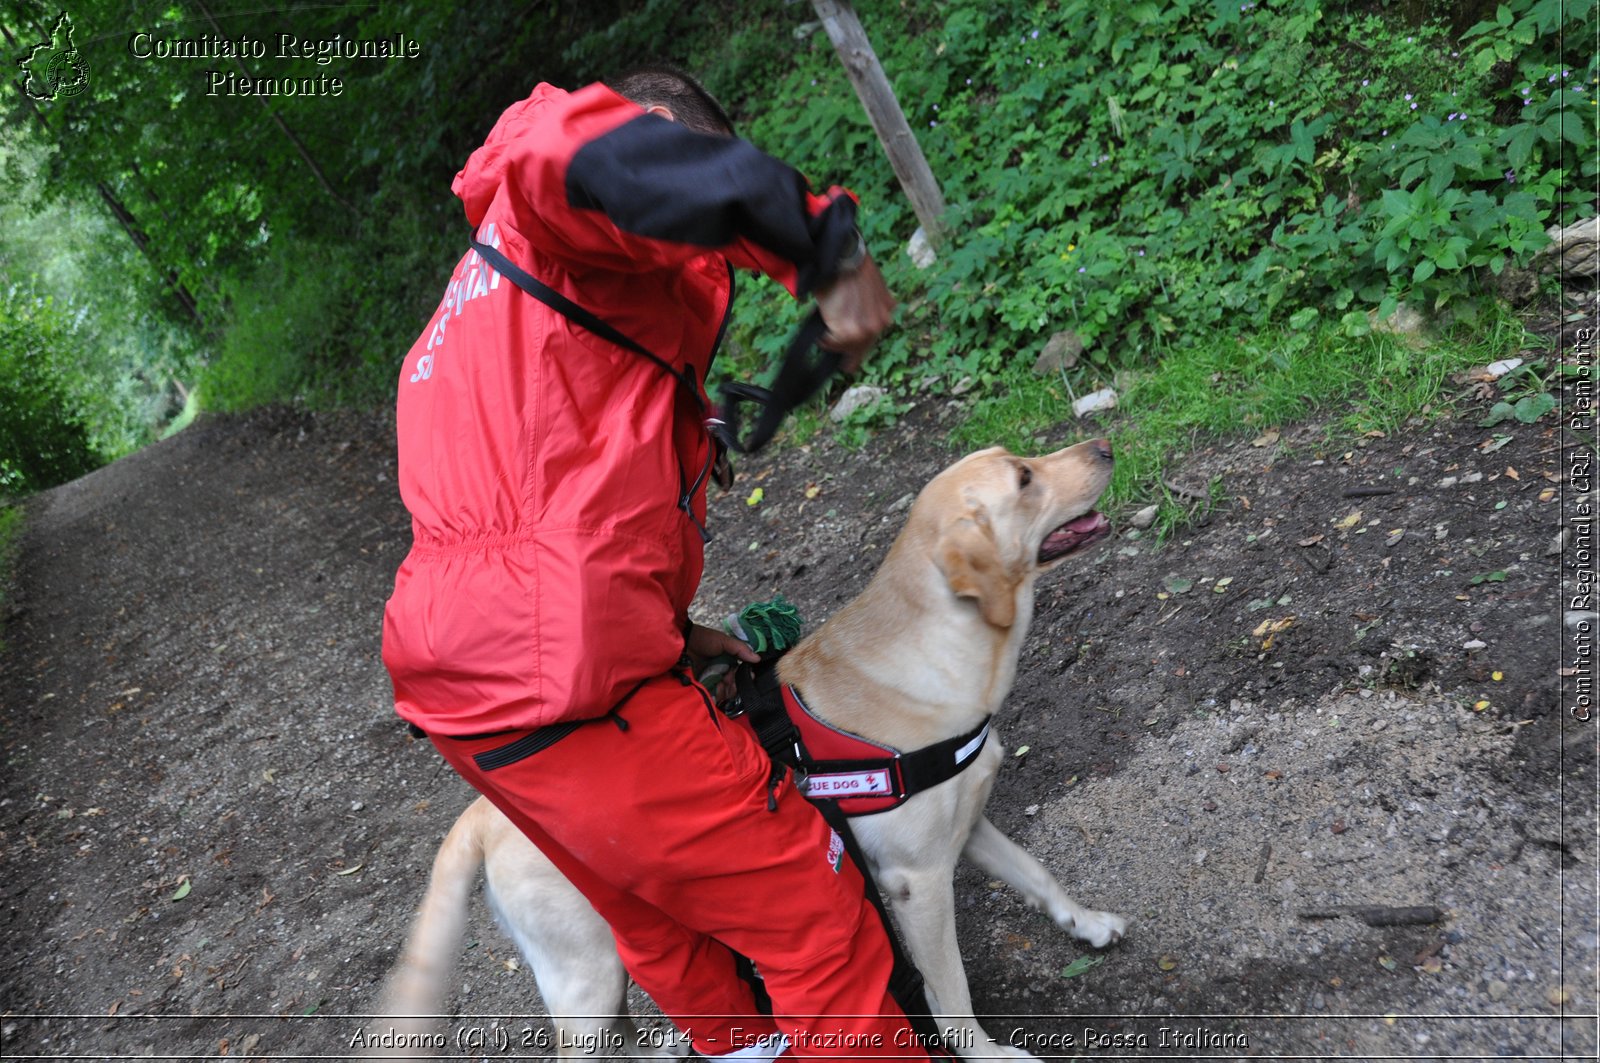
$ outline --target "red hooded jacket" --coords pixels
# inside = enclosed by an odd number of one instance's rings
[[[413,520],[414,545],[400,568],[384,617],[383,650],[400,715],[431,733],[461,735],[603,716],[641,680],[667,671],[682,654],[688,609],[702,573],[703,470],[710,450],[702,412],[661,366],[602,339],[525,293],[469,250],[459,263],[432,319],[403,361],[397,405],[400,491]],[[453,182],[478,240],[679,370],[690,369],[700,394],[731,303],[733,266],[761,270],[801,296],[832,279],[832,267],[853,238],[855,201],[840,188],[818,198],[798,173],[737,138],[699,133],[643,110],[600,84],[570,93],[543,84],[505,112]]]

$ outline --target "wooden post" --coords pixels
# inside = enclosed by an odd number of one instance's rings
[[[813,6],[842,61],[850,81],[862,103],[897,176],[930,243],[938,247],[945,237],[940,221],[945,205],[942,193],[898,103],[891,86],[849,0],[813,0]]]

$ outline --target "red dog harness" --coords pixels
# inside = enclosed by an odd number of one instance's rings
[[[838,728],[814,716],[792,685],[781,685],[782,708],[794,730],[793,749],[798,784],[808,800],[836,802],[841,813],[852,817],[887,811],[904,803],[908,798],[960,774],[973,761],[986,742],[991,726],[989,717],[970,732],[911,752],[903,752]]]

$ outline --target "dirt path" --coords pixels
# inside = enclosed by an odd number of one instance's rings
[[[1228,503],[1166,547],[1122,531],[1091,558],[1046,579],[1016,689],[998,723],[1011,754],[990,812],[1089,904],[1129,915],[1134,932],[1095,968],[1062,977],[1084,952],[1008,892],[965,869],[955,884],[968,972],[992,1031],[1043,1054],[1185,1058],[1204,1055],[1593,1057],[1595,1050],[1595,735],[1559,712],[1560,556],[1546,553],[1560,519],[1559,444],[1550,428],[1517,426],[1502,446],[1471,417],[1330,449],[1305,428],[1266,448],[1242,442],[1197,454],[1179,480],[1221,477]],[[378,616],[410,534],[395,492],[390,427],[380,419],[272,414],[216,419],[31,502],[0,670],[0,842],[5,864],[0,1034],[5,1055],[300,1058],[344,1055],[400,941],[439,837],[470,796],[427,746],[410,740],[392,715],[378,652]],[[714,502],[704,621],[781,590],[816,622],[865,585],[918,486],[954,456],[931,406],[857,455],[824,443],[747,467],[735,493]],[[458,969],[448,1038],[537,1024],[531,980],[483,911],[476,912]],[[1303,912],[1363,905],[1438,906],[1440,922],[1385,926]]]

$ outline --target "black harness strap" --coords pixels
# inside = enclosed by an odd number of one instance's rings
[[[877,912],[890,944],[893,962],[888,989],[905,1014],[922,1047],[934,1056],[949,1056],[928,1002],[923,976],[906,953],[898,932],[848,820],[835,801],[811,801],[838,835],[865,882],[865,893]],[[742,665],[735,672],[739,693],[728,709],[731,716],[747,714],[760,742],[773,759],[774,768],[769,787],[769,810],[776,807],[772,794],[788,769],[794,769],[796,788],[802,790],[807,768],[801,759],[800,733],[785,711],[777,671],[778,652],[754,666]]]
[[[651,361],[674,379],[690,397],[699,410],[706,413],[707,407],[699,392],[692,369],[687,367],[680,371],[639,343],[619,331],[592,312],[572,301],[523,270],[497,249],[473,238],[470,244],[489,264],[525,292],[582,327],[603,339]]]
[[[705,466],[691,483],[680,470],[680,496],[677,504],[708,543],[713,535],[694,517],[693,498],[710,474],[726,466],[721,452],[726,445],[720,433],[709,430],[722,424],[709,416],[710,411],[701,393],[691,366],[680,371],[639,343],[616,329],[592,312],[569,299],[523,270],[497,249],[473,237],[470,241],[472,248],[492,266],[520,289],[576,324],[608,342],[645,358],[673,378],[681,392],[687,395],[703,419],[711,436],[710,448]],[[724,487],[731,486],[731,471],[725,476],[719,473],[718,478]]]
[[[799,740],[799,764],[815,783],[821,775],[885,772],[895,788],[891,793],[860,795],[874,797],[891,797],[902,800],[938,785],[960,774],[986,742],[990,723],[987,718],[969,732],[911,752],[891,757],[822,760],[811,758],[805,751],[803,739]],[[808,799],[817,802],[833,799],[826,793],[808,794]],[[853,795],[837,795],[846,799]]]
[[[721,386],[722,406],[720,417],[710,417],[708,424],[717,440],[726,448],[742,453],[755,453],[768,443],[786,415],[821,391],[841,365],[841,354],[817,346],[827,329],[819,311],[813,310],[794,335],[771,389],[728,380]],[[499,250],[473,237],[470,242],[474,250],[520,289],[597,336],[651,361],[671,376],[687,392],[702,415],[710,414],[690,367],[679,370],[584,307],[580,306],[520,268]],[[749,437],[740,441],[741,403],[753,402],[762,408]],[[807,356],[813,345],[818,347],[816,361],[808,361]]]

